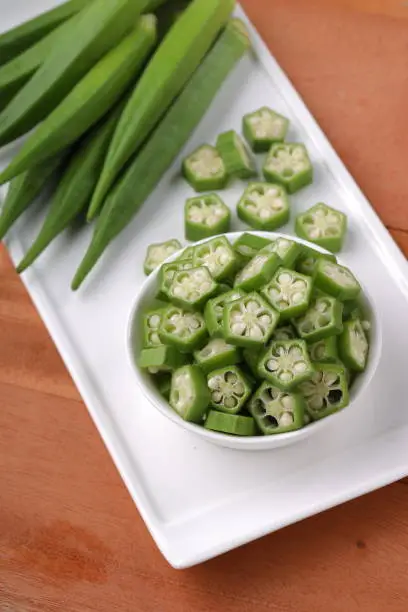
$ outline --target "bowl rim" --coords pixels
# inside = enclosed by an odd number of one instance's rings
[[[185,421],[172,409],[170,405],[158,392],[154,392],[149,388],[144,379],[147,375],[138,366],[134,359],[133,341],[136,317],[146,291],[156,282],[161,265],[171,262],[179,258],[180,254],[187,248],[201,244],[218,237],[226,237],[231,243],[244,234],[256,235],[273,239],[280,238],[285,238],[326,254],[334,254],[329,251],[304,239],[281,232],[271,232],[248,229],[218,234],[184,246],[170,256],[144,280],[137,293],[131,308],[128,318],[126,337],[128,355],[139,387],[143,394],[156,409],[165,417],[180,427],[208,441],[227,447],[238,449],[269,450],[283,446],[287,443],[294,443],[318,432],[342,414],[341,410],[317,421],[313,421],[306,426],[294,431],[274,435],[244,436],[234,436],[206,429],[201,425]],[[364,298],[369,305],[375,330],[374,334],[375,340],[370,345],[370,349],[375,343],[375,351],[370,350],[370,363],[366,371],[362,373],[362,381],[357,391],[357,395],[361,395],[373,378],[378,366],[382,343],[382,334],[376,307],[364,284],[358,279],[361,286]],[[350,408],[355,399],[354,397],[346,408]],[[342,266],[341,257],[337,258],[339,262]]]

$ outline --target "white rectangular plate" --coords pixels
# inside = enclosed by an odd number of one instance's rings
[[[63,234],[22,278],[68,368],[119,471],[161,552],[176,569],[194,565],[277,529],[408,475],[408,418],[406,384],[408,365],[408,266],[404,258],[256,32],[250,27],[255,54],[245,59],[227,81],[189,143],[135,219],[111,247],[82,290],[75,294],[70,291],[70,282],[90,237],[90,228]],[[166,420],[149,405],[137,387],[126,350],[126,329],[130,309],[143,278],[142,264],[146,248],[150,243],[183,236],[183,203],[192,193],[179,175],[181,157],[202,142],[214,142],[218,132],[233,128],[239,130],[243,114],[267,104],[291,119],[290,138],[306,143],[315,167],[315,183],[293,196],[293,215],[322,200],[340,209],[349,216],[350,230],[342,258],[356,273],[376,303],[384,344],[376,377],[358,400],[308,441],[272,452],[251,453],[227,450],[204,443]],[[8,236],[7,246],[14,262],[18,262],[40,227],[43,206],[39,202],[18,222]],[[0,0],[0,12],[4,29],[52,5],[52,0],[38,2]],[[237,183],[224,194],[233,210],[244,185]],[[14,146],[0,152],[0,166],[4,167],[15,150]],[[233,230],[244,227],[234,217]],[[245,18],[240,8],[236,14]]]

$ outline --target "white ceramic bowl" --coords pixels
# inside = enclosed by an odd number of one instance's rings
[[[137,366],[136,359],[142,348],[141,322],[144,311],[149,308],[157,293],[157,285],[158,269],[145,279],[145,281],[140,289],[131,312],[128,329],[127,341],[129,354],[134,370],[137,381],[143,393],[155,408],[163,415],[181,427],[207,441],[225,447],[242,450],[266,450],[280,447],[297,442],[312,435],[326,426],[329,420],[336,418],[340,413],[336,413],[319,421],[314,422],[303,428],[292,432],[267,436],[239,437],[210,431],[201,426],[184,421],[171,407],[155,388],[150,375]],[[378,325],[375,306],[363,285],[365,306],[370,318],[372,328],[370,334],[370,352],[367,368],[355,381],[350,392],[350,404],[343,410],[353,410],[353,403],[357,397],[370,382],[378,365],[381,348],[381,331]],[[325,250],[298,238],[279,233],[247,231],[224,234],[232,243],[244,233],[248,233],[269,238],[285,237],[318,250],[325,253]],[[167,262],[174,260],[180,255],[181,251],[168,258]],[[205,242],[210,239],[204,239],[200,243]]]

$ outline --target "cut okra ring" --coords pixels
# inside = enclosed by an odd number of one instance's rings
[[[240,299],[225,305],[223,313],[223,333],[226,341],[238,346],[249,347],[262,347],[270,338],[278,322],[279,315],[257,292],[253,292]]]
[[[230,223],[231,215],[229,209],[217,194],[209,194],[204,196],[191,198],[186,201],[185,208],[185,238],[192,241],[198,241],[208,237],[228,232],[230,228]]]
[[[335,336],[328,337],[313,343],[314,344],[309,345],[309,352],[312,362],[329,363],[336,363],[339,359],[337,343],[337,337]]]
[[[293,320],[293,323],[300,337],[310,342],[315,342],[333,335],[337,335],[341,333],[343,329],[342,313],[343,311],[343,304],[331,296],[321,295],[317,295],[311,302],[309,307],[303,315]]]
[[[290,394],[281,390],[267,382],[263,382],[249,403],[249,411],[254,418],[260,430],[266,435],[285,433],[299,429],[304,425],[305,402],[301,394]]]
[[[342,333],[338,339],[338,344],[340,357],[346,367],[355,372],[363,372],[366,368],[369,350],[369,344],[361,322],[359,319],[355,319],[344,322],[344,328]]]
[[[210,401],[210,394],[208,390],[205,375],[198,366],[192,365],[187,365],[175,371],[172,376],[169,404],[185,421],[198,423],[202,423],[205,417]]]
[[[183,163],[183,172],[185,177],[196,192],[208,191],[222,189],[225,187],[228,181],[228,174],[223,160],[220,154],[216,148],[210,145],[202,145],[186,158]]]
[[[290,325],[284,325],[277,327],[272,335],[271,340],[271,341],[278,340],[291,340],[296,338],[296,333],[293,327],[289,324]]]
[[[149,348],[162,345],[159,335],[159,330],[165,308],[160,308],[162,309],[157,309],[146,312],[143,317],[143,343],[145,348]]]
[[[273,185],[266,183],[259,182],[255,183],[251,183],[246,189],[237,206],[237,213],[240,219],[255,229],[262,230],[274,230],[280,228],[288,222],[290,215],[290,207],[288,198],[284,188],[279,185]]]
[[[234,287],[247,291],[251,291],[259,289],[266,284],[270,280],[277,269],[280,265],[281,261],[279,257],[276,253],[259,253],[251,260],[246,265],[235,277]]]
[[[224,306],[228,303],[239,299],[245,295],[245,292],[239,289],[234,289],[212,299],[207,302],[204,311],[204,315],[207,328],[210,335],[216,337],[222,336],[223,332],[222,322],[223,318],[223,312]]]
[[[246,114],[243,118],[243,132],[247,140],[254,152],[264,152],[268,151],[273,143],[277,142],[281,142],[285,140],[289,125],[289,120],[283,116],[279,114],[267,107],[263,107],[252,113]]]
[[[323,259],[337,263],[336,257],[330,253],[323,253],[305,245],[302,245],[302,249],[296,261],[296,270],[304,275],[313,276],[315,271],[316,266],[319,260]]]
[[[140,368],[145,369],[151,374],[156,374],[164,372],[169,372],[185,364],[186,362],[186,356],[181,353],[174,347],[161,345],[161,346],[153,347],[142,349],[138,359],[138,364]]]
[[[235,272],[238,262],[237,256],[226,237],[220,236],[209,240],[194,247],[193,260],[194,267],[201,266],[206,266],[209,270],[213,278],[218,281],[230,278]]]
[[[212,371],[239,363],[241,359],[240,349],[237,347],[226,343],[223,338],[213,338],[200,350],[195,352],[194,355],[195,360],[204,372],[208,373]]]
[[[345,214],[322,203],[318,203],[307,211],[296,218],[295,231],[298,236],[332,252],[335,253],[341,250],[347,233],[347,218]]]
[[[261,358],[258,369],[260,376],[280,389],[286,391],[290,391],[300,383],[311,378],[314,371],[308,353],[306,344],[303,340],[294,339],[296,340],[278,341],[273,341],[270,345],[268,350]]]
[[[192,268],[187,270],[179,271],[175,273],[168,291],[168,295],[171,302],[186,309],[198,309],[212,297],[217,290],[218,286],[205,266]]]
[[[359,295],[361,291],[361,286],[355,277],[349,269],[336,263],[322,259],[317,262],[314,275],[314,282],[317,287],[326,293],[333,296],[342,301],[356,299]]]
[[[247,179],[256,176],[257,172],[255,164],[240,136],[235,131],[231,130],[218,135],[216,146],[224,162],[227,173],[231,176],[235,176],[242,179]]]
[[[175,306],[169,306],[164,312],[161,324],[159,330],[159,337],[164,344],[178,349],[182,352],[192,352],[200,348],[204,344],[207,337],[207,331],[202,313],[196,312],[191,312]]]
[[[281,321],[287,320],[300,315],[307,310],[310,300],[312,289],[312,279],[308,277],[289,269],[279,268],[270,282],[261,291],[261,293],[275,309],[279,312]]]
[[[181,243],[176,239],[172,239],[162,243],[153,244],[148,247],[144,263],[144,271],[146,275],[150,274],[166,260],[170,256],[182,248]]]
[[[263,173],[266,180],[272,183],[278,183],[285,186],[289,193],[294,193],[313,182],[313,168],[306,148],[303,144],[297,143],[280,143],[278,144],[273,144],[266,159],[263,169]]]
[[[292,268],[294,264],[301,252],[301,245],[287,238],[283,237],[279,237],[274,240],[268,245],[262,248],[261,253],[267,253],[271,252],[277,254],[281,260],[283,267],[288,268]]]
[[[207,382],[210,393],[211,400],[211,405],[219,411],[233,414],[237,414],[243,407],[251,394],[251,386],[241,370],[236,366],[229,366],[211,372],[207,378]]]
[[[246,264],[260,251],[260,250],[272,242],[269,239],[247,233],[243,233],[233,244],[234,250]]]
[[[302,394],[306,401],[306,409],[310,417],[314,420],[323,418],[347,406],[349,402],[349,394],[345,370],[343,366],[335,364],[314,364],[315,371],[311,379],[300,384],[298,390]]]
[[[156,298],[166,301],[168,301],[169,297],[169,290],[172,283],[174,277],[177,272],[190,269],[193,267],[192,261],[188,259],[177,259],[177,260],[161,266],[159,272],[158,279],[159,291]]]
[[[214,431],[227,434],[241,436],[255,436],[257,433],[256,423],[252,417],[222,413],[217,410],[211,410],[208,414],[207,418],[204,424],[204,428]]]

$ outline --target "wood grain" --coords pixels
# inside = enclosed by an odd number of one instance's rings
[[[406,612],[408,597],[408,486],[404,481],[293,526],[191,570],[176,572],[162,559],[128,495],[48,335],[11,266],[4,249],[0,253],[0,612],[231,612],[327,612]],[[407,3],[360,0],[338,0],[334,2],[291,0],[245,0],[245,8],[402,249],[408,255],[408,226],[406,152],[408,148],[406,105],[408,90],[408,24],[405,20]],[[388,12],[392,17],[377,14]]]

